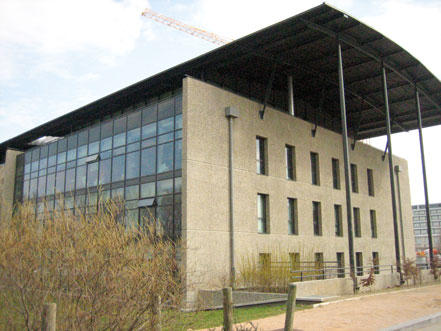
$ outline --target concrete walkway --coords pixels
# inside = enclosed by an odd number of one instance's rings
[[[434,285],[416,288],[405,288],[402,290],[386,292],[349,298],[321,304],[312,309],[296,312],[294,323],[294,330],[298,331],[305,330],[377,330],[393,326],[408,321],[441,312],[441,284]],[[259,327],[259,330],[283,331],[285,314],[253,321],[254,325]]]

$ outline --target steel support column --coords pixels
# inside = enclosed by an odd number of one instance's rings
[[[433,247],[432,234],[430,212],[427,179],[424,148],[422,130],[422,124],[421,113],[418,89],[415,86],[415,100],[417,113],[418,125],[419,136],[420,146],[421,158],[423,177],[424,188],[425,200],[426,213],[427,227],[428,238],[430,259],[431,268],[433,263]]]
[[[357,280],[355,276],[354,249],[353,239],[352,218],[351,184],[350,179],[350,167],[349,152],[347,128],[344,81],[342,59],[341,44],[338,40],[337,48],[338,54],[338,69],[340,100],[341,117],[342,135],[342,139],[344,158],[345,192],[346,190],[346,205],[347,213],[348,233],[349,257],[351,274],[353,281],[353,286],[354,292],[358,289]]]
[[[387,133],[388,149],[389,171],[390,175],[391,195],[392,201],[393,223],[394,230],[395,248],[395,252],[397,271],[400,275],[400,282],[402,282],[401,263],[400,251],[399,242],[399,236],[397,216],[396,196],[394,175],[393,156],[392,151],[391,132],[390,115],[388,97],[386,71],[383,63],[381,67],[382,73],[383,93],[384,103],[384,107],[386,115],[386,125]]]

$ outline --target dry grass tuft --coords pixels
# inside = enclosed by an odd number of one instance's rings
[[[122,213],[121,203],[108,201],[94,214],[86,215],[77,211],[75,216],[70,212],[45,210],[44,217],[36,221],[33,204],[25,204],[18,207],[15,214],[9,222],[0,222],[0,321],[0,325],[9,330],[40,330],[40,318],[44,302],[55,302],[57,306],[57,330],[151,330],[154,319],[155,297],[160,296],[164,312],[161,317],[161,323],[172,330],[183,328],[179,311],[183,303],[185,292],[184,272],[178,262],[177,255],[182,254],[182,245],[164,238],[153,224],[143,229],[125,226],[118,221]]]

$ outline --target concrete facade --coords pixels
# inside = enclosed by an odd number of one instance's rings
[[[199,288],[212,288],[218,286],[227,279],[230,267],[229,258],[228,121],[223,110],[231,105],[239,110],[241,117],[234,119],[234,137],[235,245],[236,267],[242,257],[268,252],[278,248],[291,253],[300,253],[301,257],[313,260],[313,253],[322,252],[325,261],[336,261],[336,252],[343,252],[346,268],[349,262],[342,142],[341,135],[318,126],[315,138],[310,134],[314,124],[267,107],[264,119],[260,119],[259,114],[262,104],[193,78],[188,77],[183,80],[183,196],[182,233],[188,247],[186,262],[190,283],[197,283]],[[354,238],[354,252],[362,252],[364,266],[372,262],[372,252],[378,252],[381,264],[395,264],[395,252],[389,172],[387,159],[382,161],[383,152],[362,143],[357,143],[355,150],[350,152],[350,162],[357,165],[359,193],[352,193],[353,207],[360,207],[361,223],[361,238]],[[406,251],[413,252],[415,243],[413,231],[407,161],[394,156],[394,164],[403,168],[400,182]],[[269,194],[269,234],[258,234],[256,197],[258,193]],[[267,175],[256,175],[256,136],[267,138]],[[297,198],[298,214],[298,235],[288,235],[287,198]],[[285,145],[295,146],[296,181],[286,179]],[[321,202],[322,236],[315,236],[313,232],[312,201]],[[319,153],[320,185],[311,185],[310,152]],[[343,237],[335,237],[334,204],[342,205]],[[340,182],[341,190],[333,189],[331,158],[339,159]],[[371,238],[370,210],[376,210],[378,238]],[[375,196],[368,196],[367,168],[373,169]]]
[[[0,165],[0,221],[7,220],[10,216],[12,212],[14,200],[15,170],[16,172],[16,159],[17,155],[22,154],[22,152],[10,149],[8,149],[6,153],[5,163],[2,165]]]

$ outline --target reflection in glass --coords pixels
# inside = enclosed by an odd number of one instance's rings
[[[129,144],[140,140],[140,136],[141,130],[140,128],[137,128],[127,132],[127,144]]]
[[[125,160],[125,155],[121,155],[123,156],[119,156],[112,159],[112,170],[113,168],[112,175],[112,182],[115,182],[124,180]]]
[[[157,184],[157,195],[164,195],[173,193],[173,179],[168,179],[166,180],[158,181]]]
[[[158,146],[158,168],[156,172],[161,173],[173,170],[173,143],[169,143],[162,145]]]
[[[69,192],[74,190],[75,188],[75,170],[74,168],[66,171],[66,192]]]
[[[142,131],[142,139],[150,138],[155,136],[156,134],[156,123],[151,123],[153,124],[150,124],[143,126]]]
[[[51,195],[54,194],[55,186],[55,174],[51,174],[47,176],[46,193],[47,195]]]
[[[141,198],[146,198],[155,196],[155,182],[149,182],[151,183],[146,183],[141,185]]]
[[[38,187],[38,197],[41,197],[45,196],[46,192],[46,176],[44,176],[39,178]]]
[[[175,169],[181,169],[182,167],[182,140],[179,140],[175,142]]]
[[[100,162],[99,183],[101,185],[110,183],[111,179],[111,159],[105,159],[107,160],[103,160]]]
[[[126,137],[126,132],[119,134],[113,137],[114,138],[113,143],[113,147],[115,148],[120,146],[125,145]]]
[[[134,186],[130,186],[126,187],[126,193],[125,191],[126,199],[127,200],[131,200],[140,198],[139,197],[139,186],[137,185],[132,185]]]
[[[154,174],[156,169],[156,147],[146,149],[142,150],[141,161],[141,176],[144,176]]]
[[[133,153],[127,154],[126,165],[126,178],[128,179],[135,178],[139,177],[139,158],[140,154],[139,152],[135,152]]]
[[[77,168],[76,179],[76,189],[80,189],[85,188],[86,184],[86,165],[84,165]]]
[[[98,162],[94,162],[87,165],[87,187],[90,187],[97,186],[98,182]]]
[[[99,141],[95,141],[95,142],[89,144],[89,148],[88,155],[90,155],[97,154],[99,151]]]
[[[60,193],[64,192],[65,182],[65,172],[63,171],[61,171],[56,173],[56,190],[57,194],[59,191]]]
[[[76,149],[72,149],[68,151],[67,154],[67,161],[71,161],[76,159],[76,154],[77,150]]]
[[[112,137],[107,137],[109,138],[106,138],[102,140],[101,141],[101,151],[105,151],[111,149],[112,147]]]
[[[81,158],[87,156],[87,147],[89,146],[86,145],[78,147],[78,156],[76,157]]]
[[[173,131],[174,127],[174,119],[172,116],[171,118],[165,119],[158,122],[158,134],[161,134]]]

